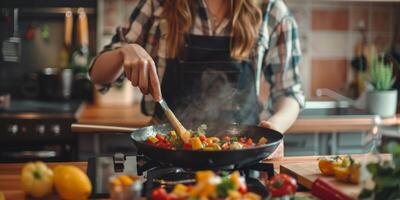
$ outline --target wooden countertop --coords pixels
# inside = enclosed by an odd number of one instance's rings
[[[78,113],[78,123],[84,124],[107,125],[133,127],[142,127],[147,125],[150,123],[151,117],[145,115],[141,113],[140,108],[138,104],[130,106],[103,106],[92,104],[88,104],[84,103],[81,107]]]
[[[20,174],[23,164],[24,163],[14,163],[8,164],[0,163],[0,191],[6,194],[6,200],[19,200],[26,199],[24,192],[21,190],[20,181]],[[274,163],[274,168],[279,172],[280,165],[284,163],[299,163],[307,161],[316,160],[317,156],[304,156],[302,157],[286,157],[281,159],[275,160],[270,160],[265,162]],[[70,162],[66,163],[48,163],[48,166],[52,168],[59,164],[69,164],[74,165],[78,167],[84,171],[86,171],[87,167],[87,162]],[[45,199],[51,200],[54,199],[60,199],[56,195],[52,195]]]
[[[101,106],[97,105],[83,104],[78,115],[78,123],[83,124],[108,125],[112,126],[135,127],[142,127],[150,124],[151,117],[143,115],[140,111],[140,106],[137,104],[130,106]],[[352,131],[367,131],[372,129],[374,123],[373,119],[363,117],[357,118],[335,117],[334,116],[327,118],[319,118],[317,117],[313,118],[309,117],[305,118],[299,118],[287,132],[289,134],[310,132],[321,133],[341,132]],[[383,119],[383,124],[387,126],[396,125],[400,124],[400,115],[395,117]]]

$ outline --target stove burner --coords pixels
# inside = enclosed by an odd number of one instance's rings
[[[196,181],[194,172],[188,172],[182,171],[182,172],[166,174],[164,175],[159,179],[153,179],[152,181],[157,185],[158,183],[159,187],[163,187],[174,186],[178,184],[194,184]]]

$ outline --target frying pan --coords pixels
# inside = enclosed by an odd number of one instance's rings
[[[77,124],[73,124],[72,128],[74,132],[79,131],[93,131],[122,132],[132,131],[130,137],[140,153],[146,156],[150,159],[158,162],[163,165],[169,165],[178,167],[182,167],[194,169],[204,169],[230,167],[240,168],[244,166],[253,164],[269,156],[277,147],[281,143],[283,136],[282,134],[274,130],[256,126],[233,124],[221,124],[209,126],[207,130],[207,136],[214,136],[218,137],[227,136],[247,137],[252,138],[255,142],[259,140],[259,138],[264,137],[268,140],[267,144],[254,147],[236,150],[207,151],[199,150],[175,150],[157,147],[146,143],[145,140],[150,136],[157,134],[166,135],[173,128],[168,124],[160,124],[136,129],[108,126],[98,126]]]

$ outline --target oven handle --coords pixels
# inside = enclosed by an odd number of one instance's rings
[[[39,159],[53,158],[59,156],[57,151],[19,151],[17,152],[3,152],[2,155],[13,158],[41,158]]]

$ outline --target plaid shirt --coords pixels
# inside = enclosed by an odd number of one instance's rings
[[[256,76],[256,80],[255,84],[259,85],[261,72],[270,85],[270,96],[269,108],[279,99],[283,97],[292,97],[303,107],[305,101],[299,74],[299,65],[301,54],[297,23],[282,0],[262,0],[261,5],[263,12],[263,23],[260,30],[260,38],[258,43],[254,48],[250,56],[250,60],[255,68]],[[122,41],[130,43],[136,43],[144,47],[154,60],[156,64],[160,81],[162,81],[166,65],[166,32],[166,23],[165,19],[161,18],[163,0],[140,0],[130,16],[130,23],[122,27],[117,28],[117,32],[112,39],[111,43],[105,46],[103,52],[121,47]],[[196,0],[196,11],[194,24],[190,30],[191,34],[199,35],[218,36],[227,36],[231,33],[229,19],[224,19],[216,30],[211,29],[212,23],[207,14],[207,9],[204,0]],[[143,112],[147,114],[152,114],[154,109],[154,104],[151,97],[148,95],[144,97],[145,104]],[[95,85],[102,92],[107,91],[112,84]],[[121,82],[125,78],[123,73],[116,82]]]

